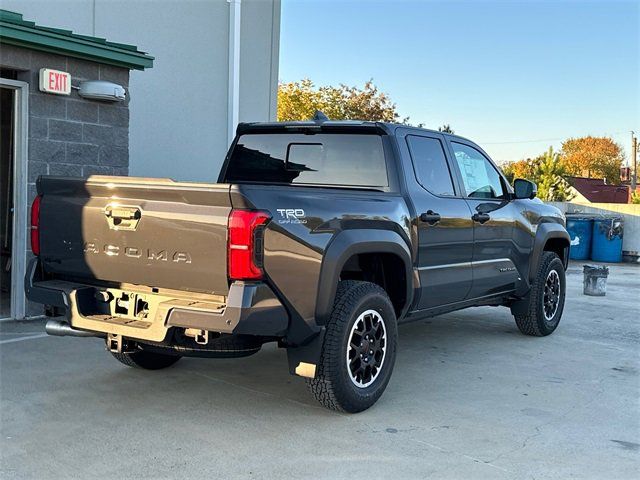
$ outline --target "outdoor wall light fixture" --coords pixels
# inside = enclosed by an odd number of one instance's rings
[[[119,102],[126,99],[126,93],[125,88],[120,85],[110,82],[97,80],[99,81],[89,81],[81,82],[78,93],[81,97],[89,99],[114,102]]]

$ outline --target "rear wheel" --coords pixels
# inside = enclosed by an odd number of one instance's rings
[[[355,413],[365,410],[374,404],[381,396],[389,382],[395,361],[397,338],[397,329],[395,312],[390,300],[385,291],[376,284],[359,281],[341,281],[338,286],[334,307],[329,321],[326,327],[326,336],[316,377],[307,381],[308,388],[314,397],[327,408],[344,412]]]
[[[149,351],[142,350],[138,350],[133,352],[110,352],[117,360],[125,365],[136,368],[140,368],[150,370],[157,370],[166,368],[172,366],[182,357],[178,355],[167,355]]]
[[[562,316],[565,300],[566,283],[564,265],[556,253],[552,252],[543,252],[539,267],[538,273],[531,289],[528,308],[526,312],[514,315],[517,326],[523,334],[535,336],[545,336],[551,334],[557,327]]]

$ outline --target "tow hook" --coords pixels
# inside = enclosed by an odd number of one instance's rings
[[[103,291],[96,291],[94,295],[95,299],[99,301],[104,303],[108,303],[113,299],[113,295],[109,291],[105,290]]]
[[[106,346],[109,351],[113,353],[127,353],[131,352],[135,350],[130,342],[126,342],[121,335],[109,333],[108,332],[107,337]]]
[[[197,344],[206,345],[208,342],[208,334],[210,333],[206,330],[202,330],[190,328],[186,328],[184,332],[185,336],[192,337]]]

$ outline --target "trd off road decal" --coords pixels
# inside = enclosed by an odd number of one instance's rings
[[[305,211],[302,209],[276,209],[281,219],[277,219],[279,224],[306,224],[307,222]]]

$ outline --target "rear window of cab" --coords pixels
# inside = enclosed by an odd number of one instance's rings
[[[269,183],[369,187],[387,187],[389,183],[387,173],[382,136],[375,134],[320,133],[311,135],[301,133],[248,133],[240,136],[229,160],[225,175],[225,183]]]

